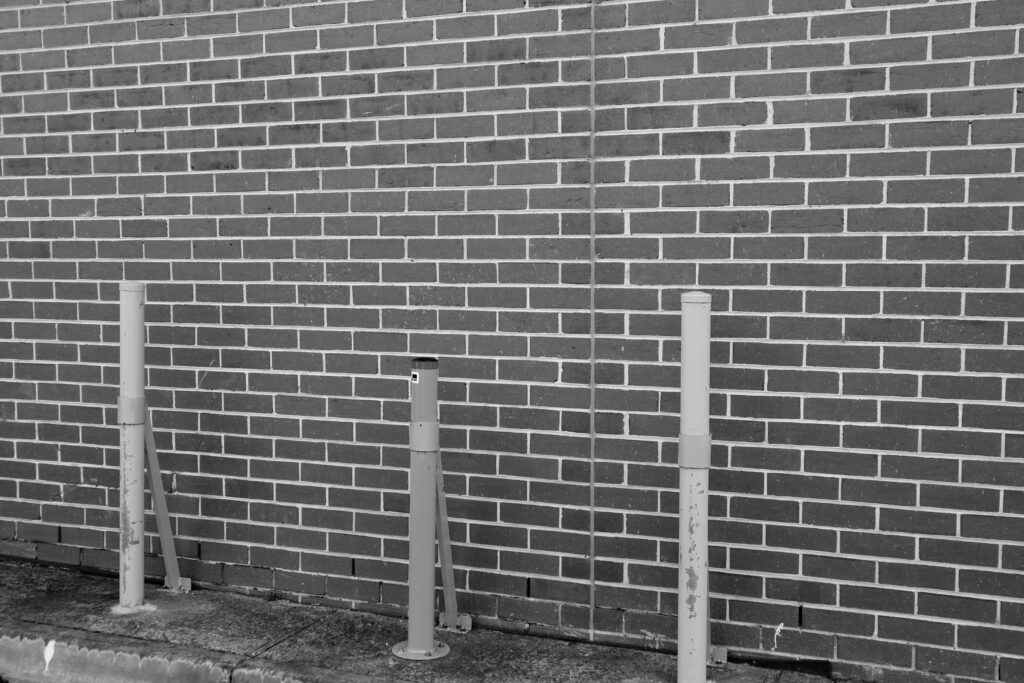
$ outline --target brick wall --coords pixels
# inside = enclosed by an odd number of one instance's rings
[[[149,398],[186,575],[201,581],[384,609],[405,603],[408,360],[419,353],[441,357],[442,442],[461,606],[480,621],[508,619],[563,634],[671,649],[675,631],[679,292],[699,288],[713,293],[712,640],[733,649],[830,660],[836,673],[912,682],[943,674],[985,681],[1024,681],[1024,297],[1022,106],[1024,4],[1016,0],[700,0],[564,2],[553,0],[144,0],[63,2],[7,0],[0,5],[0,539],[0,551],[51,561],[115,570],[118,527],[117,282],[147,282]]]

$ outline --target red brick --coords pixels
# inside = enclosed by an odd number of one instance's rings
[[[1024,654],[1024,649],[1018,636],[1018,632],[1010,629],[1005,629],[964,625],[960,625],[957,630],[957,641],[959,646],[972,649],[980,649],[991,652],[1004,653],[1019,656]]]
[[[959,675],[968,677],[987,678],[995,679],[995,671],[1000,668],[993,656],[951,651],[947,648],[932,648],[919,646],[916,651],[918,668],[924,671],[950,675]]]
[[[895,32],[916,32],[960,29],[969,27],[971,22],[971,7],[964,5],[953,5],[945,7],[925,7],[893,11],[890,16],[890,29]]]
[[[841,66],[845,64],[845,46],[841,43],[821,43],[812,45],[786,45],[771,47],[771,65],[773,69],[782,69],[814,67]]]
[[[840,636],[837,641],[837,654],[840,659],[864,662],[884,662],[891,666],[895,665],[905,667],[910,667],[913,657],[913,648],[910,644],[846,637]]]
[[[976,8],[975,15],[975,20],[978,26],[988,26],[1010,24],[1016,24],[1024,14],[1021,7],[1010,0],[994,0]]]
[[[768,0],[725,0],[710,7],[698,6],[698,19],[704,20],[756,16],[763,16],[768,14]]]
[[[703,74],[729,72],[756,71],[766,70],[768,63],[768,50],[764,48],[751,48],[747,47],[699,52],[697,58],[697,72]]]

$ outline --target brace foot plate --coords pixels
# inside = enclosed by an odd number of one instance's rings
[[[455,633],[468,633],[472,628],[472,621],[470,616],[466,614],[458,614],[456,620],[456,624],[452,626],[447,625],[447,614],[444,612],[440,612],[438,622],[438,628]]]

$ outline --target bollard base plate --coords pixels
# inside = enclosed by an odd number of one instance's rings
[[[134,606],[127,606],[117,605],[111,607],[111,613],[115,615],[128,615],[146,612],[154,611],[157,609],[155,605],[148,603],[144,603]]]
[[[403,641],[397,644],[392,647],[392,653],[399,658],[411,660],[427,660],[438,659],[449,654],[450,649],[448,645],[435,640],[431,649],[427,650],[410,650],[408,647],[408,641]]]

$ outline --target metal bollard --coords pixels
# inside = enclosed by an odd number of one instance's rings
[[[437,396],[438,362],[435,358],[417,358],[412,361],[410,390],[411,402],[410,444],[409,571],[408,639],[393,646],[392,653],[403,659],[420,660],[437,659],[448,654],[449,646],[434,639],[435,561],[436,556],[435,535],[437,495],[436,482],[439,447],[439,430]]]
[[[678,646],[678,682],[703,683],[707,680],[706,667],[709,655],[708,499],[711,441],[709,425],[710,355],[710,321],[711,295],[703,292],[688,292],[681,296],[682,322],[680,442],[679,458],[680,480]]]
[[[121,458],[120,479],[120,578],[119,607],[128,610],[141,608],[144,597],[144,490],[146,402],[144,388],[144,309],[145,289],[142,283],[127,282],[120,284],[120,392],[118,406],[118,420],[120,427]]]

